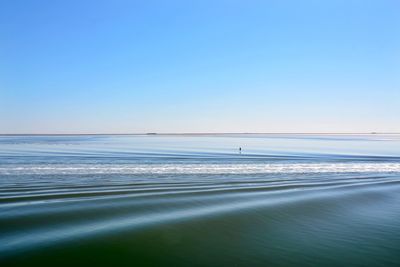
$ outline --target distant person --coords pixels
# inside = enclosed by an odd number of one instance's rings
[[[239,154],[241,154],[242,150],[241,146],[240,148],[239,146]]]

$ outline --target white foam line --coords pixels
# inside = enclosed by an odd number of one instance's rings
[[[400,172],[400,163],[390,163],[277,163],[235,164],[231,163],[227,164],[169,164],[72,164],[65,165],[63,164],[45,165],[17,165],[0,167],[0,175],[31,174],[126,174],[245,174],[268,173],[323,173],[374,172],[378,173],[387,172]]]

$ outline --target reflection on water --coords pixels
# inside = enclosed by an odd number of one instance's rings
[[[221,135],[199,135],[51,136],[0,136],[0,262],[2,266],[32,266],[36,265],[63,266],[77,265],[158,266],[400,266],[400,135]]]

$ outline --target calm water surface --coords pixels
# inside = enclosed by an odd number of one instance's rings
[[[0,266],[78,266],[87,265],[110,266],[400,266],[400,135],[250,135],[227,134],[223,135],[198,135],[42,136],[0,136]]]

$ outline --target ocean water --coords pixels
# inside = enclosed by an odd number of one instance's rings
[[[370,135],[222,134],[218,135],[94,135],[60,136],[0,136],[0,266],[255,266],[400,266],[400,135]]]

